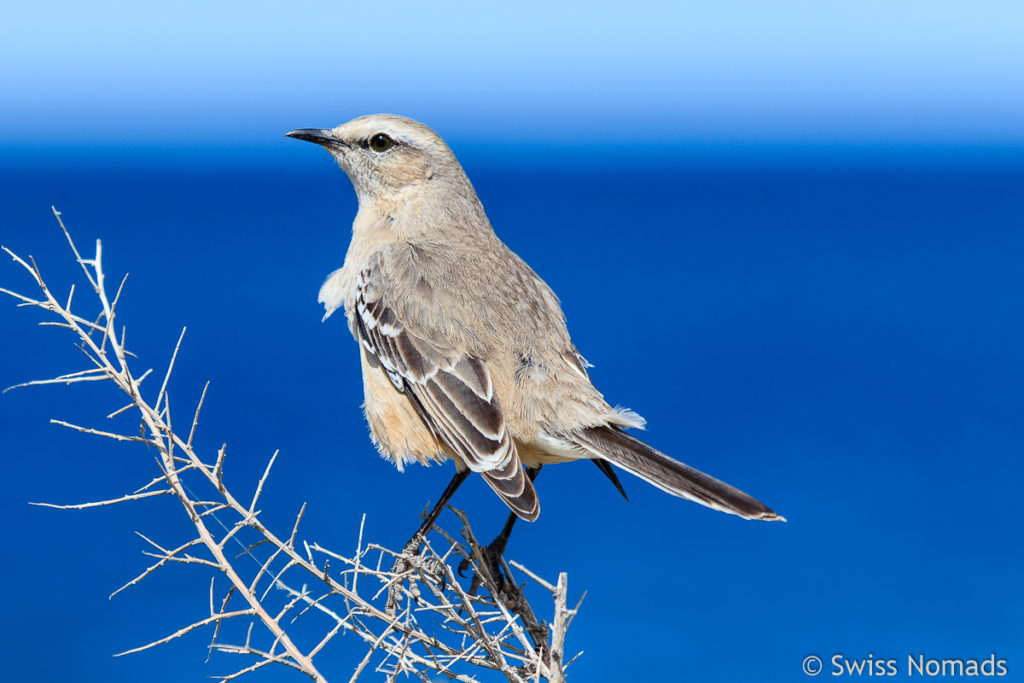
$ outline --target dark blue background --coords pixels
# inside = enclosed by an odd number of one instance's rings
[[[572,596],[588,593],[566,647],[586,651],[570,671],[577,681],[647,680],[796,681],[805,655],[899,658],[916,655],[1007,659],[1012,678],[1024,663],[1019,631],[1024,605],[1021,577],[1022,291],[1024,156],[1016,149],[772,147],[745,150],[554,148],[504,149],[472,146],[457,149],[499,235],[560,294],[573,336],[606,397],[647,417],[651,444],[753,494],[790,519],[786,525],[747,522],[677,500],[624,474],[629,505],[585,462],[546,468],[538,482],[544,514],[515,533],[508,554],[549,579],[567,570]],[[182,325],[189,326],[170,395],[182,424],[208,378],[212,383],[198,438],[206,453],[227,441],[229,483],[249,492],[274,449],[282,449],[266,492],[265,515],[283,532],[306,501],[305,536],[340,551],[352,548],[364,512],[368,539],[400,546],[447,481],[451,466],[398,473],[372,450],[363,420],[356,348],[340,316],[323,324],[315,293],[326,274],[341,265],[356,205],[347,180],[323,152],[284,139],[268,151],[101,153],[86,151],[7,157],[0,167],[0,241],[22,255],[33,254],[56,292],[80,278],[48,207],[56,204],[83,250],[102,237],[110,282],[130,271],[119,312],[141,364],[161,374]],[[4,459],[0,511],[6,521],[0,643],[10,680],[198,680],[239,664],[225,654],[204,665],[206,632],[144,654],[113,660],[110,655],[171,632],[205,614],[207,580],[199,569],[173,568],[108,602],[106,595],[147,565],[135,529],[168,546],[186,539],[187,522],[169,499],[111,509],[65,512],[29,507],[27,501],[75,502],[124,494],[155,475],[151,453],[47,425],[50,416],[97,425],[122,403],[110,387],[20,389],[0,397]],[[0,385],[84,368],[65,331],[33,327],[40,314],[0,305]],[[497,531],[506,509],[475,477],[453,501],[469,512],[481,537]],[[363,648],[347,637],[324,667],[334,679],[347,680]],[[26,275],[10,262],[0,267],[1,286],[31,292]],[[82,310],[93,310],[81,281],[75,298]]]

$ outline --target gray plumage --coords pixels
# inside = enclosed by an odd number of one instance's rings
[[[328,316],[342,307],[361,350],[366,415],[376,447],[400,468],[412,460],[425,464],[452,458],[458,468],[477,472],[519,517],[533,521],[539,514],[539,500],[522,468],[581,459],[609,461],[670,493],[745,518],[775,520],[782,518],[743,492],[672,459],[622,431],[645,423],[637,414],[610,406],[589,380],[586,362],[571,342],[557,297],[547,285],[495,235],[469,180],[445,143],[428,127],[400,116],[364,116],[331,130],[303,129],[288,135],[325,146],[348,174],[360,203],[344,265],[328,277],[319,294]]]

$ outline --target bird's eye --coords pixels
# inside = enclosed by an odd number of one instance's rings
[[[373,151],[380,153],[385,151],[392,147],[394,143],[392,139],[387,135],[383,133],[378,133],[369,139],[368,144]]]

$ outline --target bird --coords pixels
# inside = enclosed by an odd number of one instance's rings
[[[610,405],[591,381],[588,363],[571,340],[559,300],[549,286],[495,234],[470,180],[448,145],[429,127],[412,119],[388,114],[362,116],[331,129],[301,128],[285,135],[324,147],[344,170],[356,192],[358,207],[344,264],[325,279],[318,296],[326,319],[341,308],[359,348],[366,418],[375,447],[401,470],[408,464],[454,461],[456,473],[410,543],[429,528],[468,474],[477,472],[511,511],[507,531],[517,518],[534,522],[541,512],[533,479],[543,465],[591,459],[625,497],[613,465],[668,493],[744,519],[779,521],[785,518],[744,492],[656,450],[626,430],[645,427],[645,420],[631,410]],[[499,554],[505,545],[494,539]]]

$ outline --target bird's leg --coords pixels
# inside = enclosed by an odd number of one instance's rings
[[[487,569],[494,581],[497,588],[502,592],[506,583],[506,579],[502,570],[502,557],[507,545],[512,530],[518,518],[515,513],[510,513],[500,533],[485,547],[481,547],[481,552],[487,565]],[[526,469],[527,475],[532,484],[538,475],[542,466]],[[458,570],[461,576],[463,571],[469,567],[469,561],[465,559],[459,565]],[[479,576],[475,576],[471,588],[471,594],[478,588],[480,581]]]
[[[398,575],[403,574],[412,568],[411,559],[419,555],[423,541],[438,517],[456,491],[470,473],[469,468],[456,472],[437,502],[425,518],[423,522],[404,547],[401,556],[397,558],[392,568],[392,573]],[[397,579],[389,589],[386,610],[389,614],[393,614],[396,608],[401,588],[401,579]]]
[[[456,473],[443,492],[437,502],[404,548],[405,553],[418,554],[420,545],[438,517],[451,498],[470,473],[469,468]]]

